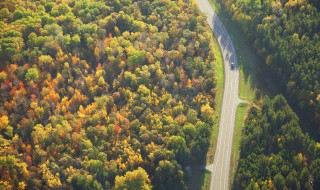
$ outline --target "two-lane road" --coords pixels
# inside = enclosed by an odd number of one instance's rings
[[[207,20],[215,35],[217,39],[222,52],[224,64],[225,80],[224,92],[221,110],[219,128],[218,141],[213,164],[206,167],[212,172],[211,187],[210,189],[217,190],[226,190],[230,189],[230,178],[229,180],[232,148],[233,132],[234,129],[236,108],[239,102],[238,94],[239,78],[238,64],[234,48],[230,37],[227,31],[216,14],[207,0],[197,0],[200,10],[207,15]],[[235,66],[232,70],[231,65],[232,61],[235,65]]]

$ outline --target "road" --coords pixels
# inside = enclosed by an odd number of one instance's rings
[[[207,0],[197,0],[200,10],[206,14],[207,20],[217,39],[222,53],[224,63],[225,81],[224,91],[222,103],[219,127],[218,141],[217,145],[213,164],[207,166],[206,168],[212,172],[211,185],[210,189],[215,190],[226,190],[230,189],[230,170],[232,147],[232,143],[235,120],[236,110],[237,106],[240,101],[238,97],[239,79],[238,63],[233,45],[230,37],[227,31],[216,14]],[[235,65],[235,69],[231,69],[231,65],[232,61]]]

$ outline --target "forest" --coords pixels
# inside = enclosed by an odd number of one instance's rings
[[[259,55],[264,59],[266,64],[271,68],[275,76],[277,76],[282,86],[285,90],[286,97],[293,101],[304,114],[308,114],[315,124],[316,128],[311,130],[320,132],[320,11],[320,2],[316,0],[243,0],[239,1],[235,0],[221,0],[222,4],[242,30]]]
[[[286,100],[281,94],[272,99],[267,96],[260,100],[255,104],[251,105],[242,131],[241,152],[240,158],[236,172],[234,181],[234,189],[275,189],[280,190],[289,189],[294,190],[303,189],[307,190],[316,189],[320,189],[320,144],[311,139],[308,135],[303,133],[299,125],[299,119],[289,106]]]
[[[213,49],[212,35],[205,16],[200,13],[194,1],[170,0],[57,0],[26,1],[16,0],[5,0],[0,2],[0,189],[76,189],[80,190],[107,189],[186,189],[186,181],[189,175],[187,168],[194,163],[201,163],[205,158],[210,139],[215,111],[216,80],[215,75],[215,55]]]

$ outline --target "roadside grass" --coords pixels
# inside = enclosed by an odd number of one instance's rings
[[[244,119],[248,109],[249,105],[248,103],[240,103],[237,108],[236,115],[236,121],[233,136],[232,152],[231,163],[231,168],[230,166],[231,171],[231,175],[230,180],[231,178],[231,183],[230,183],[232,186],[235,175],[235,172],[237,167],[240,154],[241,143],[243,124],[244,126]]]
[[[213,163],[217,142],[219,127],[219,123],[221,106],[222,102],[224,86],[224,67],[222,56],[218,42],[212,32],[214,45],[214,49],[216,61],[216,70],[217,84],[216,99],[215,112],[216,114],[213,126],[212,134],[210,142],[210,145],[207,154],[206,164],[210,164]]]
[[[188,181],[187,183],[188,189],[193,190],[208,190],[210,187],[211,172],[207,170],[196,169],[194,168],[190,171],[192,172],[192,176]]]
[[[240,72],[239,93],[239,97],[242,99],[252,101],[255,96],[256,87],[257,83],[257,65],[259,61],[255,53],[248,44],[248,43],[245,39],[243,34],[239,27],[235,24],[227,13],[223,9],[220,4],[219,0],[209,0],[213,8],[226,28],[229,33],[236,51]]]
[[[210,188],[210,186],[211,182],[210,184],[211,180],[211,172],[207,170],[205,170],[205,173],[204,182],[201,189],[204,190],[209,190]]]

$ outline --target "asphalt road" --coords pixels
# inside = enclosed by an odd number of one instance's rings
[[[225,82],[223,98],[220,118],[218,140],[213,164],[207,166],[206,168],[212,172],[211,187],[210,189],[215,190],[226,190],[230,189],[230,170],[232,147],[233,134],[235,122],[235,115],[237,106],[240,101],[238,97],[239,77],[238,64],[234,48],[230,37],[227,31],[216,14],[207,0],[197,0],[200,10],[207,15],[207,20],[217,39],[220,46],[223,57],[224,62]],[[232,61],[235,65],[235,66],[232,70],[231,65]]]

